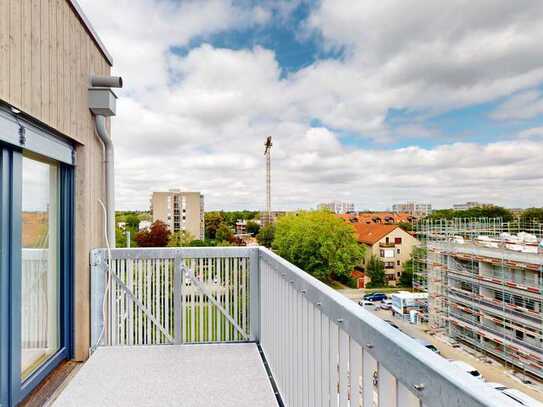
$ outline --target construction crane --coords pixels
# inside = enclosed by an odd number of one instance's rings
[[[265,143],[265,150],[264,154],[266,158],[266,206],[265,210],[266,212],[266,216],[264,220],[264,226],[265,226],[271,223],[271,157],[272,137],[268,136]]]

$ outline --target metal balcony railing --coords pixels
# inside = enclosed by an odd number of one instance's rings
[[[98,249],[91,252],[92,275],[92,336],[94,344],[101,336],[101,346],[254,341],[260,345],[282,402],[287,406],[437,406],[515,406],[508,398],[468,375],[454,369],[447,361],[321,282],[267,249],[256,247],[113,249],[110,258],[106,249]],[[111,273],[103,314],[104,294],[108,285],[108,263]]]

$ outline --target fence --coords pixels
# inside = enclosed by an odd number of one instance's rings
[[[409,407],[414,406],[514,406],[512,401],[470,376],[456,372],[450,363],[332,289],[268,250],[256,247],[242,248],[113,249],[111,257],[112,280],[106,316],[106,344],[152,344],[251,340],[260,344],[283,402],[287,406]],[[106,284],[108,258],[106,250],[100,249],[91,253],[93,298],[92,303],[93,338],[97,339],[103,325],[101,307]]]

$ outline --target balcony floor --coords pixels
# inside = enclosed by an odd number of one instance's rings
[[[102,347],[98,349],[73,378],[52,405],[56,407],[75,406],[116,406],[120,407],[157,406],[188,406],[193,407],[206,406],[237,407],[246,406],[265,407],[278,405],[256,345],[252,343],[242,344],[210,344],[200,345],[117,347]]]

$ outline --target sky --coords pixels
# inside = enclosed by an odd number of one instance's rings
[[[173,188],[203,192],[207,210],[263,209],[265,201],[265,176],[264,141],[272,135],[272,205],[275,210],[314,208],[320,201],[345,200],[354,202],[357,210],[390,208],[393,204],[407,201],[428,202],[438,209],[470,200],[512,207],[543,206],[543,3],[539,0],[456,0],[442,1],[262,0],[194,0],[79,0],[82,7],[114,59],[113,73],[123,77],[125,87],[118,91],[117,115],[111,124],[116,154],[116,200],[118,209],[148,209],[151,192]]]

